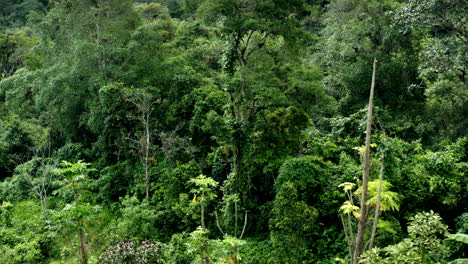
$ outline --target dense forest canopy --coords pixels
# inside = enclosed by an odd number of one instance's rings
[[[468,89],[465,72],[468,62],[468,0],[59,0],[0,0],[0,263],[53,263],[322,263],[458,263],[467,257],[468,227]]]

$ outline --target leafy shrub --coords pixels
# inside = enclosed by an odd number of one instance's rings
[[[122,201],[122,207],[121,209],[122,217],[117,225],[117,232],[120,237],[125,238],[130,238],[135,239],[141,241],[152,237],[153,238],[158,235],[157,231],[157,213],[151,207],[147,201],[139,201],[138,198],[133,196],[131,197],[126,196]]]
[[[40,263],[43,258],[43,252],[41,252],[41,246],[45,241],[42,216],[40,206],[35,201],[23,201],[14,204],[7,202],[3,202],[0,206],[0,263],[5,264],[27,263],[29,264]]]
[[[266,264],[271,263],[272,257],[273,248],[271,240],[256,241],[252,240],[247,240],[245,244],[240,247],[241,263],[247,263]]]
[[[168,245],[166,250],[164,252],[166,263],[170,264],[187,263],[192,263],[195,256],[187,254],[187,247],[189,246],[187,242],[188,238],[188,233],[179,233],[173,235]]]
[[[291,182],[287,182],[282,187],[275,199],[270,222],[270,228],[271,232],[270,236],[275,249],[274,254],[278,260],[284,263],[300,263],[310,257],[307,251],[311,241],[310,236],[315,228],[315,223],[318,216],[318,212],[314,207],[310,206],[305,202],[298,199],[298,194],[297,190]]]
[[[375,263],[390,264],[401,264],[406,263],[410,264],[417,263],[440,263],[445,260],[449,253],[449,248],[443,243],[441,239],[448,234],[448,227],[442,223],[441,217],[432,211],[415,214],[408,227],[409,238],[405,239],[401,242],[395,245],[391,245],[381,249],[375,248],[364,253],[361,258],[362,263],[366,263],[371,264]]]

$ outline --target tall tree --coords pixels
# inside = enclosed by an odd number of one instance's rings
[[[241,192],[241,201],[245,202],[245,193],[249,191],[249,180],[243,167],[243,163],[245,159],[245,150],[249,140],[254,121],[261,109],[269,106],[263,104],[261,98],[267,98],[277,91],[278,87],[277,79],[272,72],[264,71],[274,57],[265,52],[265,47],[277,45],[286,45],[283,41],[292,41],[300,30],[299,22],[296,18],[306,6],[305,1],[267,1],[257,2],[238,0],[234,1],[216,0],[207,0],[202,3],[199,9],[200,13],[205,14],[208,21],[221,21],[222,25],[220,31],[226,42],[223,61],[224,67],[221,87],[226,93],[228,101],[224,116],[229,117],[227,124],[230,137],[227,142],[232,148],[231,171],[229,178],[229,192],[237,193]],[[270,91],[261,88],[262,86],[273,87]],[[263,62],[258,64],[252,63],[254,59],[258,62]],[[270,80],[264,80],[266,76]]]
[[[142,136],[136,140],[138,147],[138,151],[141,158],[144,170],[144,184],[146,199],[149,199],[150,183],[150,179],[149,170],[152,162],[151,161],[152,141],[151,139],[153,127],[151,123],[151,117],[155,107],[155,105],[158,101],[150,92],[140,89],[131,89],[127,91],[127,100],[133,104],[137,109],[138,113],[137,118],[141,125],[143,130]]]
[[[87,168],[90,164],[79,161],[75,163],[71,163],[66,161],[61,162],[62,168],[55,171],[55,173],[64,177],[62,187],[56,191],[64,195],[71,194],[72,196],[73,202],[65,207],[58,215],[69,221],[69,225],[73,225],[76,229],[78,237],[80,261],[81,264],[88,264],[89,256],[86,240],[86,234],[85,230],[86,226],[85,221],[86,216],[91,215],[93,212],[85,196],[87,184],[86,180],[88,172],[92,170]]]
[[[368,110],[366,130],[365,152],[364,155],[363,162],[362,191],[360,199],[360,205],[359,216],[358,229],[356,237],[356,246],[353,258],[353,264],[359,264],[359,258],[364,250],[364,235],[366,228],[368,214],[367,201],[368,197],[367,197],[369,177],[370,167],[370,147],[371,133],[374,95],[377,61],[378,60],[374,58],[372,80],[370,92]]]

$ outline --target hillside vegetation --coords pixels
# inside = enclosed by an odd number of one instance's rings
[[[307,263],[406,264],[460,263],[467,258],[468,226],[468,89],[466,75],[468,60],[468,0],[0,0],[0,264],[85,264],[202,263],[303,264]]]

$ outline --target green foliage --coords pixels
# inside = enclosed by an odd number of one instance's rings
[[[12,175],[15,166],[24,162],[31,156],[33,152],[46,145],[48,132],[45,128],[38,124],[37,120],[32,119],[27,119],[25,120],[16,115],[10,115],[0,117],[0,127],[3,127],[0,131],[0,169],[1,177],[4,178]]]
[[[19,165],[15,170],[15,176],[8,178],[1,182],[1,186],[0,191],[1,199],[7,201],[12,201],[10,202],[25,200],[32,197],[34,195],[32,192],[31,186],[26,177],[28,176],[32,168],[31,167],[32,163],[31,162]]]
[[[276,181],[277,191],[281,190],[282,186],[288,182],[292,182],[301,193],[301,195],[304,195],[304,200],[317,199],[317,196],[320,191],[320,187],[326,180],[330,172],[327,167],[331,166],[331,162],[325,162],[321,157],[313,156],[307,156],[289,160],[284,163],[280,170],[279,175]]]
[[[186,254],[193,256],[193,263],[199,264],[204,263],[209,263],[214,258],[212,253],[218,245],[217,245],[216,241],[209,240],[207,236],[207,231],[206,233],[201,227],[189,234]]]
[[[94,200],[91,197],[88,188],[89,181],[88,177],[88,173],[94,170],[87,167],[92,164],[79,161],[74,163],[66,161],[61,162],[62,168],[54,171],[56,175],[62,176],[61,187],[53,193],[59,194],[65,203],[63,207],[59,208],[52,217],[52,222],[56,223],[55,228],[57,233],[58,239],[63,239],[72,235],[78,237],[78,241],[64,244],[57,246],[60,248],[62,257],[70,258],[76,261],[86,261],[89,255],[86,248],[85,242],[89,236],[104,226],[100,220],[105,218],[106,213],[101,206],[94,204]]]
[[[395,22],[403,32],[412,32],[421,36],[421,49],[419,55],[421,62],[418,68],[419,77],[423,80],[422,87],[427,98],[426,103],[427,111],[433,121],[429,129],[443,137],[456,137],[466,135],[466,122],[465,118],[467,110],[462,98],[466,98],[466,83],[465,78],[466,56],[462,55],[466,53],[463,43],[467,43],[468,37],[464,29],[466,22],[466,16],[460,11],[468,8],[466,1],[458,0],[436,0],[426,1],[412,0],[395,13]]]
[[[182,263],[192,263],[194,259],[194,256],[192,255],[187,254],[186,252],[188,245],[187,243],[188,235],[187,233],[178,233],[173,235],[164,253],[165,258],[167,263],[173,264]]]
[[[407,236],[408,217],[422,211],[437,211],[446,221],[450,230],[466,234],[467,189],[466,86],[466,0],[319,0],[92,0],[0,0],[0,205],[0,263],[101,263],[107,255],[111,262],[152,262],[135,257],[145,239],[157,246],[156,263],[332,263],[348,260],[346,245],[350,238],[341,231],[341,220],[349,220],[348,230],[355,227],[356,204],[353,192],[359,193],[360,155],[353,148],[362,144],[373,57],[379,61],[376,83],[374,131],[372,141],[377,144],[372,154],[369,209],[375,208],[379,157],[385,152],[382,211],[375,244],[382,248],[367,256],[374,262],[443,263],[463,256],[467,246],[455,240],[439,241],[441,237],[428,231],[440,228],[434,215],[411,221],[409,239],[389,247]],[[429,246],[415,233],[427,233]],[[121,251],[123,244],[129,245],[129,252]],[[49,173],[63,161],[55,174]]]
[[[329,181],[333,180],[332,171],[333,162],[325,161],[322,157],[314,156],[304,156],[297,158],[291,159],[285,162],[281,168],[277,179],[276,180],[276,188],[278,192],[284,183],[289,182],[293,183],[297,189],[301,198],[311,204],[317,202],[322,199],[322,195],[326,195],[323,190],[324,186],[328,186]]]
[[[91,184],[92,189],[97,190],[97,200],[109,204],[111,204],[117,201],[121,198],[134,192],[133,190],[129,190],[126,185],[133,186],[135,179],[134,171],[138,169],[133,162],[129,161],[125,161],[102,168],[99,172],[99,178]]]
[[[381,249],[380,248],[376,248],[363,254],[361,260],[365,263],[440,263],[449,253],[449,249],[441,240],[441,238],[448,235],[447,226],[443,224],[440,216],[431,211],[417,214],[411,219],[408,228],[409,237],[398,244],[389,246]]]
[[[465,188],[467,185],[465,174],[466,163],[462,160],[465,155],[464,151],[460,149],[464,146],[466,139],[460,139],[455,143],[438,152],[427,151],[427,152],[417,156],[415,158],[417,164],[414,168],[415,174],[426,178],[430,193],[437,193],[441,196],[443,204],[452,205],[459,203],[463,196],[461,188]],[[450,193],[443,193],[450,189]]]
[[[257,132],[257,136],[259,139],[255,151],[258,151],[258,157],[255,157],[255,162],[264,165],[264,172],[276,172],[284,162],[286,158],[290,157],[298,148],[301,143],[301,137],[303,129],[305,129],[308,124],[308,116],[296,107],[289,107],[287,108],[280,108],[270,113],[266,114],[264,126]]]
[[[192,201],[194,203],[200,203],[201,213],[200,212],[201,220],[201,227],[203,232],[206,232],[205,217],[205,212],[206,204],[210,201],[216,197],[213,189],[218,185],[218,182],[202,174],[197,177],[190,180],[189,182],[196,186],[191,191],[191,193],[194,193],[194,197]]]
[[[183,164],[181,164],[175,168],[171,168],[165,164],[161,164],[161,166],[153,169],[158,171],[157,176],[156,189],[154,193],[152,202],[155,206],[158,213],[158,225],[159,233],[164,236],[164,241],[169,240],[177,229],[180,232],[189,232],[198,226],[200,217],[199,203],[193,203],[194,196],[189,192],[195,187],[188,181],[199,176],[201,172],[200,165],[193,161]]]
[[[194,259],[189,263],[236,263],[240,257],[237,248],[242,247],[245,243],[245,242],[236,238],[228,236],[224,237],[222,240],[208,239],[208,233],[200,228],[190,233],[187,239],[185,253]],[[174,258],[171,256],[169,263],[173,263]]]
[[[456,233],[458,234],[452,234],[448,235],[448,238],[461,242],[462,242],[466,244],[468,244],[468,235],[466,234]]]
[[[4,202],[0,207],[0,238],[0,262],[9,264],[30,263],[41,263],[44,257],[47,252],[44,252],[49,242],[44,228],[40,205],[37,202],[25,200],[14,204]]]
[[[35,45],[37,45],[37,39],[36,39],[26,32],[22,30],[19,30],[13,33],[5,33],[7,34],[0,33],[0,64],[1,62],[0,71],[0,80],[14,75],[16,71],[25,66],[29,68],[35,68],[40,62],[40,56],[35,55],[31,52],[31,48]]]
[[[194,200],[197,201],[197,195],[199,195],[199,200],[201,201],[205,201],[210,200],[216,197],[212,190],[218,185],[218,183],[212,179],[203,175],[199,175],[199,176],[190,180],[189,182],[196,186],[195,187],[195,188],[190,191],[195,194],[195,196]]]
[[[270,240],[258,241],[248,239],[244,245],[240,247],[241,263],[255,263],[262,264],[271,263],[272,259],[272,253],[274,249],[273,248]]]
[[[398,211],[400,206],[400,195],[397,193],[389,190],[393,187],[389,182],[384,180],[382,183],[380,211],[385,211],[389,210]],[[368,206],[372,207],[376,207],[378,189],[379,187],[379,180],[374,180],[369,182],[368,191],[368,198],[367,202]],[[359,197],[361,192],[361,188],[358,188],[354,194],[357,197]]]
[[[118,237],[122,239],[133,239],[137,241],[142,241],[146,239],[158,238],[158,230],[157,225],[158,216],[157,214],[147,201],[140,201],[135,197],[129,197],[127,196],[122,199],[121,216],[116,222],[116,232]]]
[[[468,214],[466,211],[456,218],[456,228],[455,230],[459,233],[464,233],[468,232]]]
[[[47,1],[41,0],[1,0],[0,5],[3,7],[0,11],[0,31],[3,31],[4,29],[18,27],[25,25],[28,17],[35,13],[45,13],[46,9]]]
[[[464,263],[462,262],[467,260],[461,258],[465,257],[466,247],[468,243],[468,235],[463,233],[457,233],[455,234],[449,234],[447,238],[453,241],[458,241],[453,243],[456,245],[449,245],[453,252],[452,256],[456,257],[460,257],[459,258],[449,263]]]
[[[270,222],[271,238],[273,247],[275,248],[275,259],[281,263],[300,263],[309,257],[307,253],[310,242],[310,235],[316,230],[314,225],[318,215],[317,210],[299,198],[298,192],[295,186],[290,182],[286,182],[281,187],[275,199]]]
[[[66,161],[62,161],[61,164],[62,168],[54,171],[54,173],[63,177],[61,183],[62,187],[55,192],[65,197],[71,197],[73,202],[79,202],[84,199],[83,195],[86,195],[88,182],[87,180],[88,172],[95,170],[86,168],[92,164],[86,163],[80,160],[75,163],[70,162]]]

